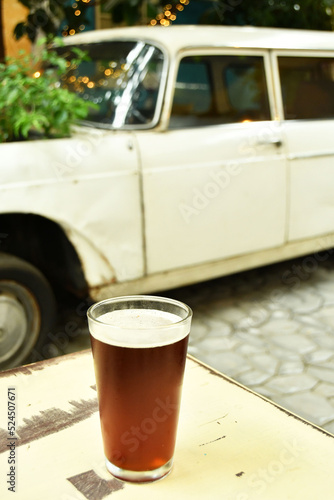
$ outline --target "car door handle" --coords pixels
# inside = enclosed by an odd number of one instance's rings
[[[281,139],[277,137],[271,137],[273,138],[264,139],[257,142],[258,145],[261,146],[272,146],[281,147],[283,144]]]

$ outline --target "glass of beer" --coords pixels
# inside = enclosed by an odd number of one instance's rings
[[[107,469],[117,478],[133,482],[147,482],[159,479],[167,475],[172,468],[186,355],[192,315],[191,309],[186,305],[176,300],[160,297],[139,295],[113,298],[99,302],[90,307],[87,314],[90,333],[99,405],[101,428]]]

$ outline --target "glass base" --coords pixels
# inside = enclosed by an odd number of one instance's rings
[[[118,467],[113,464],[106,458],[105,460],[108,471],[115,477],[120,480],[138,483],[144,483],[151,482],[159,480],[163,478],[169,474],[172,468],[173,463],[173,459],[172,459],[162,466],[158,468],[153,470],[141,471],[125,470]]]

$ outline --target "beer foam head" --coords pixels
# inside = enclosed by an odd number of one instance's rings
[[[102,309],[100,315],[95,314],[95,318],[88,310],[88,317],[90,333],[96,339],[108,344],[135,348],[154,347],[171,344],[184,338],[190,332],[191,311],[188,307],[190,313],[186,316],[167,311],[153,308],[137,307],[115,309],[105,312],[106,308]]]

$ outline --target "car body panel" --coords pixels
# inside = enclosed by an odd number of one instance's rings
[[[285,116],[277,60],[280,55],[334,57],[333,33],[248,27],[225,27],[173,26],[168,28],[138,27],[87,32],[67,39],[65,44],[86,44],[114,40],[141,40],[160,48],[165,59],[154,121],[146,124],[129,124],[122,130],[113,129],[106,123],[74,127],[72,138],[10,143],[1,145],[0,213],[37,214],[56,222],[62,227],[79,256],[91,296],[97,299],[113,294],[161,290],[333,247],[334,234],[334,150],[332,143],[334,120],[287,120]],[[183,57],[214,55],[256,55],[263,58],[271,117],[258,121],[246,120],[234,123],[172,129],[170,125],[178,68]]]
[[[139,183],[138,158],[132,133],[107,132],[99,130],[84,129],[69,139],[40,140],[5,144],[1,145],[1,165],[0,208],[1,213],[34,213],[50,219],[62,226],[78,248],[86,271],[86,277],[90,286],[95,286],[108,283],[113,280],[130,280],[143,275],[144,260],[142,242],[142,223],[141,200]],[[101,263],[102,270],[96,271],[96,261]],[[80,238],[72,236],[80,233]]]

